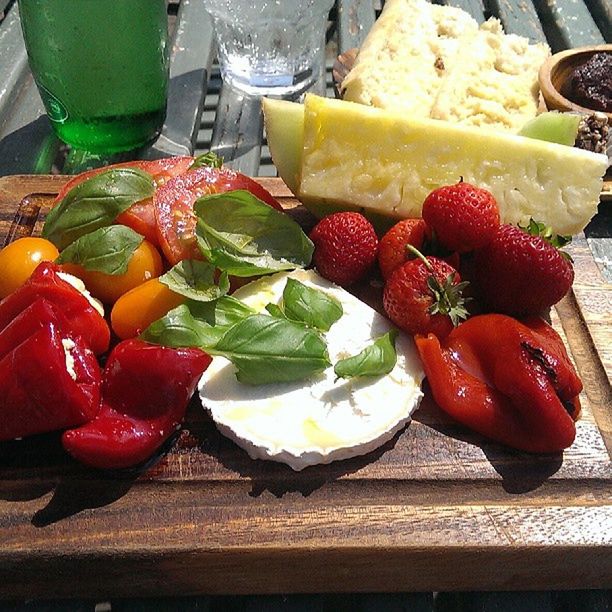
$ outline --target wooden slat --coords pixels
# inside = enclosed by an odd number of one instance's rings
[[[54,158],[59,148],[59,142],[53,135],[39,95],[28,66],[26,53],[23,41],[17,3],[15,2],[10,8],[0,27],[0,176],[21,172],[50,172]]]
[[[2,21],[6,13],[7,8],[9,5],[13,0],[0,0],[0,22]]]
[[[605,42],[602,34],[584,2],[580,0],[535,0],[536,6],[541,23],[553,52],[559,51],[567,48],[601,44]],[[609,31],[610,23],[604,25]]]
[[[167,116],[160,137],[149,150],[143,152],[142,157],[155,157],[175,155],[189,155],[193,153],[213,57],[214,39],[212,22],[202,2],[184,1],[180,5],[172,43]]]
[[[574,292],[551,313],[553,324],[564,337],[585,384],[582,419],[577,423],[577,441],[561,456],[534,456],[508,451],[450,422],[427,395],[409,427],[380,449],[363,457],[297,472],[281,464],[253,460],[220,433],[195,400],[190,407],[183,432],[169,451],[143,473],[103,474],[80,467],[64,454],[56,436],[48,435],[0,445],[0,597],[92,597],[218,593],[307,592],[573,588],[604,588],[612,582],[612,470],[610,460],[612,433],[609,420],[610,364],[604,339],[610,334],[597,307],[611,290],[603,286],[597,269],[580,242],[573,248],[577,272]],[[40,218],[65,177],[14,177],[0,180],[0,238],[41,230]],[[259,179],[305,226],[313,222],[279,179]],[[376,298],[368,284],[355,290],[362,299]]]
[[[485,8],[482,0],[449,0],[443,3],[445,4],[462,9],[469,13],[479,24],[485,21]]]
[[[221,90],[212,134],[211,149],[226,160],[229,167],[252,176],[257,175],[259,166],[263,128],[263,116],[261,106],[261,97],[246,95],[229,86],[224,85]]]
[[[532,0],[494,0],[494,11],[502,23],[505,32],[515,34],[526,37],[533,43],[540,42],[547,42],[546,36],[539,18],[534,6]]]
[[[592,15],[601,32],[604,39],[607,43],[612,43],[612,2],[609,0],[585,0],[585,3]]]
[[[373,0],[338,0],[337,4],[338,22],[338,42],[339,54],[356,47],[360,47],[362,42],[374,23],[376,17]]]

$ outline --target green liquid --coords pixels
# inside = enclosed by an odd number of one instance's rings
[[[58,137],[69,144],[92,152],[111,153],[137,148],[152,140],[160,131],[165,115],[168,79],[167,44],[167,14],[164,0],[19,0],[22,24],[30,65],[50,120]]]

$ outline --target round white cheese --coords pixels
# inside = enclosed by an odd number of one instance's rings
[[[397,364],[387,376],[337,379],[332,366],[340,359],[355,355],[392,328],[390,323],[371,308],[341,288],[327,281],[312,271],[299,270],[263,278],[240,289],[234,295],[258,311],[263,311],[268,302],[279,304],[288,276],[332,295],[343,305],[344,314],[325,335],[332,365],[319,375],[305,381],[254,386],[240,383],[236,379],[234,366],[226,358],[216,357],[199,382],[199,391],[202,404],[210,413],[220,431],[246,450],[251,457],[284,462],[297,471],[311,465],[349,458],[368,453],[386,442],[407,423],[422,398],[420,387],[424,374],[412,339],[400,333],[396,341]]]

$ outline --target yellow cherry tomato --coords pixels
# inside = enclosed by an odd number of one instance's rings
[[[46,239],[35,237],[25,237],[16,240],[0,250],[0,299],[7,296],[25,283],[39,263],[43,261],[53,261],[58,257],[59,253],[55,245]]]
[[[155,321],[185,301],[185,297],[172,291],[156,278],[144,283],[127,292],[116,301],[111,312],[111,324],[114,332],[119,338],[124,339],[135,337]]]
[[[134,252],[128,264],[127,270],[124,274],[114,275],[96,271],[86,270],[82,266],[70,263],[61,264],[65,271],[78,277],[83,281],[92,295],[105,303],[110,304],[115,302],[124,294],[148,280],[159,276],[163,271],[163,265],[161,257],[156,248],[148,240],[144,240]]]

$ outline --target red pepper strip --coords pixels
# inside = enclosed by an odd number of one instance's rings
[[[131,339],[119,343],[110,354],[103,374],[102,393],[102,407],[98,416],[82,427],[64,432],[62,440],[65,450],[82,463],[96,468],[107,469],[133,467],[149,459],[179,427],[192,394],[201,375],[211,362],[211,358],[200,350],[188,348],[176,349],[149,344],[137,339]]]
[[[101,354],[107,350],[110,342],[110,329],[105,320],[82,293],[68,282],[60,277],[61,268],[52,262],[41,262],[26,283],[0,302],[0,330],[2,330],[26,308],[39,299],[43,298],[59,307],[70,328],[76,335],[80,335],[91,348],[95,354]]]
[[[67,322],[63,314],[57,305],[43,298],[41,298],[32,303],[11,321],[4,329],[0,331],[0,360],[21,343],[40,329],[46,326],[49,322],[53,322],[60,331],[70,333],[70,326]]]
[[[523,323],[503,315],[490,314],[473,317],[453,330],[442,344],[434,335],[415,339],[434,398],[437,404],[454,419],[485,436],[520,450],[545,453],[556,452],[570,446],[575,438],[575,422],[580,410],[578,398],[582,385],[567,355],[561,339],[552,328],[539,319],[528,320]]]
[[[67,335],[52,322],[47,322],[7,354],[0,362],[0,440],[7,440],[81,425],[95,416],[99,408],[100,394],[100,370],[96,358],[79,336]],[[71,343],[65,347],[61,340],[67,340]]]

